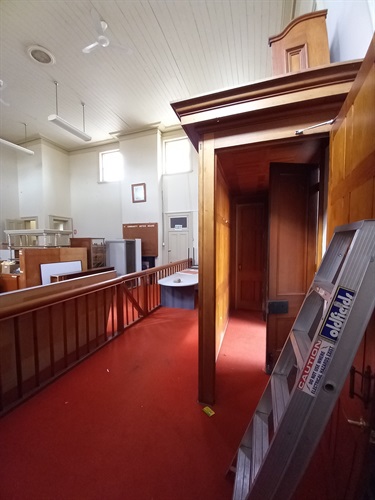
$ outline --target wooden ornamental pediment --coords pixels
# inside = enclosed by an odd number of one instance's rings
[[[269,42],[272,52],[272,65],[273,75],[277,75],[300,71],[306,69],[329,64],[330,60],[328,38],[325,19],[327,14],[327,10],[321,10],[304,15],[295,19],[278,35],[273,36],[269,38]]]

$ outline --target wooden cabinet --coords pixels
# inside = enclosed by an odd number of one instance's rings
[[[82,247],[87,249],[87,264],[89,269],[95,268],[102,267],[106,266],[106,253],[105,238],[70,238],[71,247]]]
[[[1,293],[18,290],[19,288],[19,281],[20,275],[18,274],[0,274],[0,293]]]

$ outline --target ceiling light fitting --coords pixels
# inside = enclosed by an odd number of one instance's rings
[[[8,141],[0,138],[0,144],[4,144],[3,145],[15,150],[21,152],[31,155],[34,155],[34,151],[31,150],[18,145]]]
[[[85,124],[84,103],[82,103],[83,113],[83,131],[82,131],[69,123],[58,115],[58,101],[57,88],[58,84],[55,80],[56,94],[56,114],[52,114],[48,116],[48,120],[54,123],[60,127],[74,135],[79,138],[85,141],[90,141],[92,138],[85,133]]]
[[[34,155],[34,151],[31,150],[18,145],[8,141],[0,138],[0,144],[2,144],[5,146],[15,150],[21,152],[31,155]],[[25,131],[25,141],[27,138],[27,127],[26,123],[24,123]]]
[[[50,64],[50,65],[55,64],[56,60],[52,53],[46,49],[40,46],[36,45],[32,45],[27,48],[27,52],[31,59],[38,63],[43,64],[45,65]]]

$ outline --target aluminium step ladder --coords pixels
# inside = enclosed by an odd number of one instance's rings
[[[306,296],[266,387],[243,437],[230,470],[235,472],[233,500],[286,500],[291,497],[308,464],[324,430],[350,369],[375,305],[375,220],[366,220],[337,228]]]

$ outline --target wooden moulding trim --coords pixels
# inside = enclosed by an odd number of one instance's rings
[[[173,103],[172,106],[180,120],[183,128],[196,149],[204,133],[210,132],[216,129],[223,129],[232,126],[234,122],[242,120],[243,123],[260,119],[261,113],[267,112],[271,117],[275,117],[282,113],[289,112],[301,103],[304,107],[304,114],[308,113],[310,109],[314,109],[318,106],[326,106],[335,102],[339,103],[338,111],[346,97],[358,72],[362,61],[354,61],[347,63],[341,63],[294,73],[243,87]]]
[[[350,88],[346,88],[344,92],[331,96],[327,95],[311,101],[303,100],[292,101],[287,105],[270,107],[250,113],[243,113],[209,121],[184,125],[184,129],[194,146],[205,133],[210,132],[215,134],[215,149],[228,142],[233,145],[239,145],[245,141],[254,142],[269,140],[270,135],[272,139],[286,137],[297,137],[294,131],[335,118]],[[331,130],[331,125],[305,131],[304,136],[320,134]],[[239,140],[238,144],[235,144],[231,138],[234,134]]]
[[[277,35],[271,36],[269,39],[269,46],[285,37],[287,33],[293,29],[297,25],[308,20],[315,18],[322,17],[327,18],[327,9],[324,10],[321,10],[305,14],[291,21],[281,33]]]
[[[342,63],[337,63],[270,78],[239,87],[235,87],[230,89],[174,102],[170,104],[181,121],[188,116],[206,111],[216,110],[242,103],[293,93],[297,91],[319,88],[341,83],[353,82],[361,65],[361,60]]]
[[[221,119],[269,109],[274,109],[291,105],[295,107],[297,103],[303,103],[306,110],[308,103],[320,101],[319,100],[323,99],[331,101],[335,100],[336,96],[342,96],[347,94],[351,87],[351,82],[339,83],[328,86],[296,90],[292,93],[281,93],[277,95],[269,95],[265,96],[261,99],[255,99],[244,102],[234,103],[229,107],[217,108],[203,111],[195,115],[183,117],[181,121],[182,127],[194,123],[199,123],[213,121],[217,122]]]

